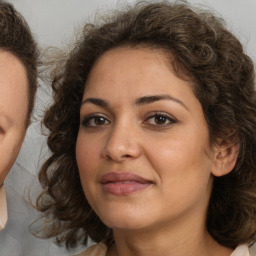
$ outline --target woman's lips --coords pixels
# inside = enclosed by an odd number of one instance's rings
[[[101,184],[103,185],[104,190],[108,193],[121,196],[128,195],[134,192],[136,192],[142,190],[146,188],[152,184],[152,182],[141,177],[135,174],[131,173],[124,172],[120,173],[116,173],[112,172],[104,175],[101,180]]]

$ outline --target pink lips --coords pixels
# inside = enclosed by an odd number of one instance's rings
[[[121,173],[117,173],[113,172],[104,175],[101,180],[101,184],[103,185],[104,190],[108,193],[121,196],[128,195],[134,192],[136,192],[142,190],[146,188],[152,184],[152,182],[132,173],[123,172]]]

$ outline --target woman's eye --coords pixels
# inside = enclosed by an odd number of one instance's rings
[[[171,117],[164,114],[156,114],[152,116],[151,116],[146,120],[146,124],[148,124],[156,126],[167,126],[177,122],[174,118]]]
[[[83,126],[88,127],[96,127],[106,125],[110,123],[111,122],[107,119],[101,116],[91,116],[86,118],[85,118],[82,123]]]

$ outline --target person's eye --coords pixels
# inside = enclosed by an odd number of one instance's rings
[[[82,126],[87,127],[97,127],[107,125],[111,122],[106,118],[102,116],[98,115],[91,115],[89,116],[84,118],[81,124]]]
[[[155,113],[155,114],[148,117],[144,123],[150,125],[150,126],[161,127],[167,127],[175,123],[177,123],[177,120],[172,117],[171,116],[164,113]]]

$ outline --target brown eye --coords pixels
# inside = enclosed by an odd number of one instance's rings
[[[110,123],[111,122],[107,119],[101,116],[92,116],[85,118],[85,119],[82,123],[83,126],[88,127],[93,127],[102,126]]]
[[[96,117],[94,121],[96,125],[104,125],[106,123],[106,119],[102,117]]]
[[[161,126],[168,125],[174,123],[178,122],[177,121],[169,116],[162,114],[156,114],[152,116],[147,119],[147,123],[153,125],[157,125]]]
[[[162,116],[155,116],[154,119],[155,124],[160,125],[164,124],[168,121],[166,117]]]

